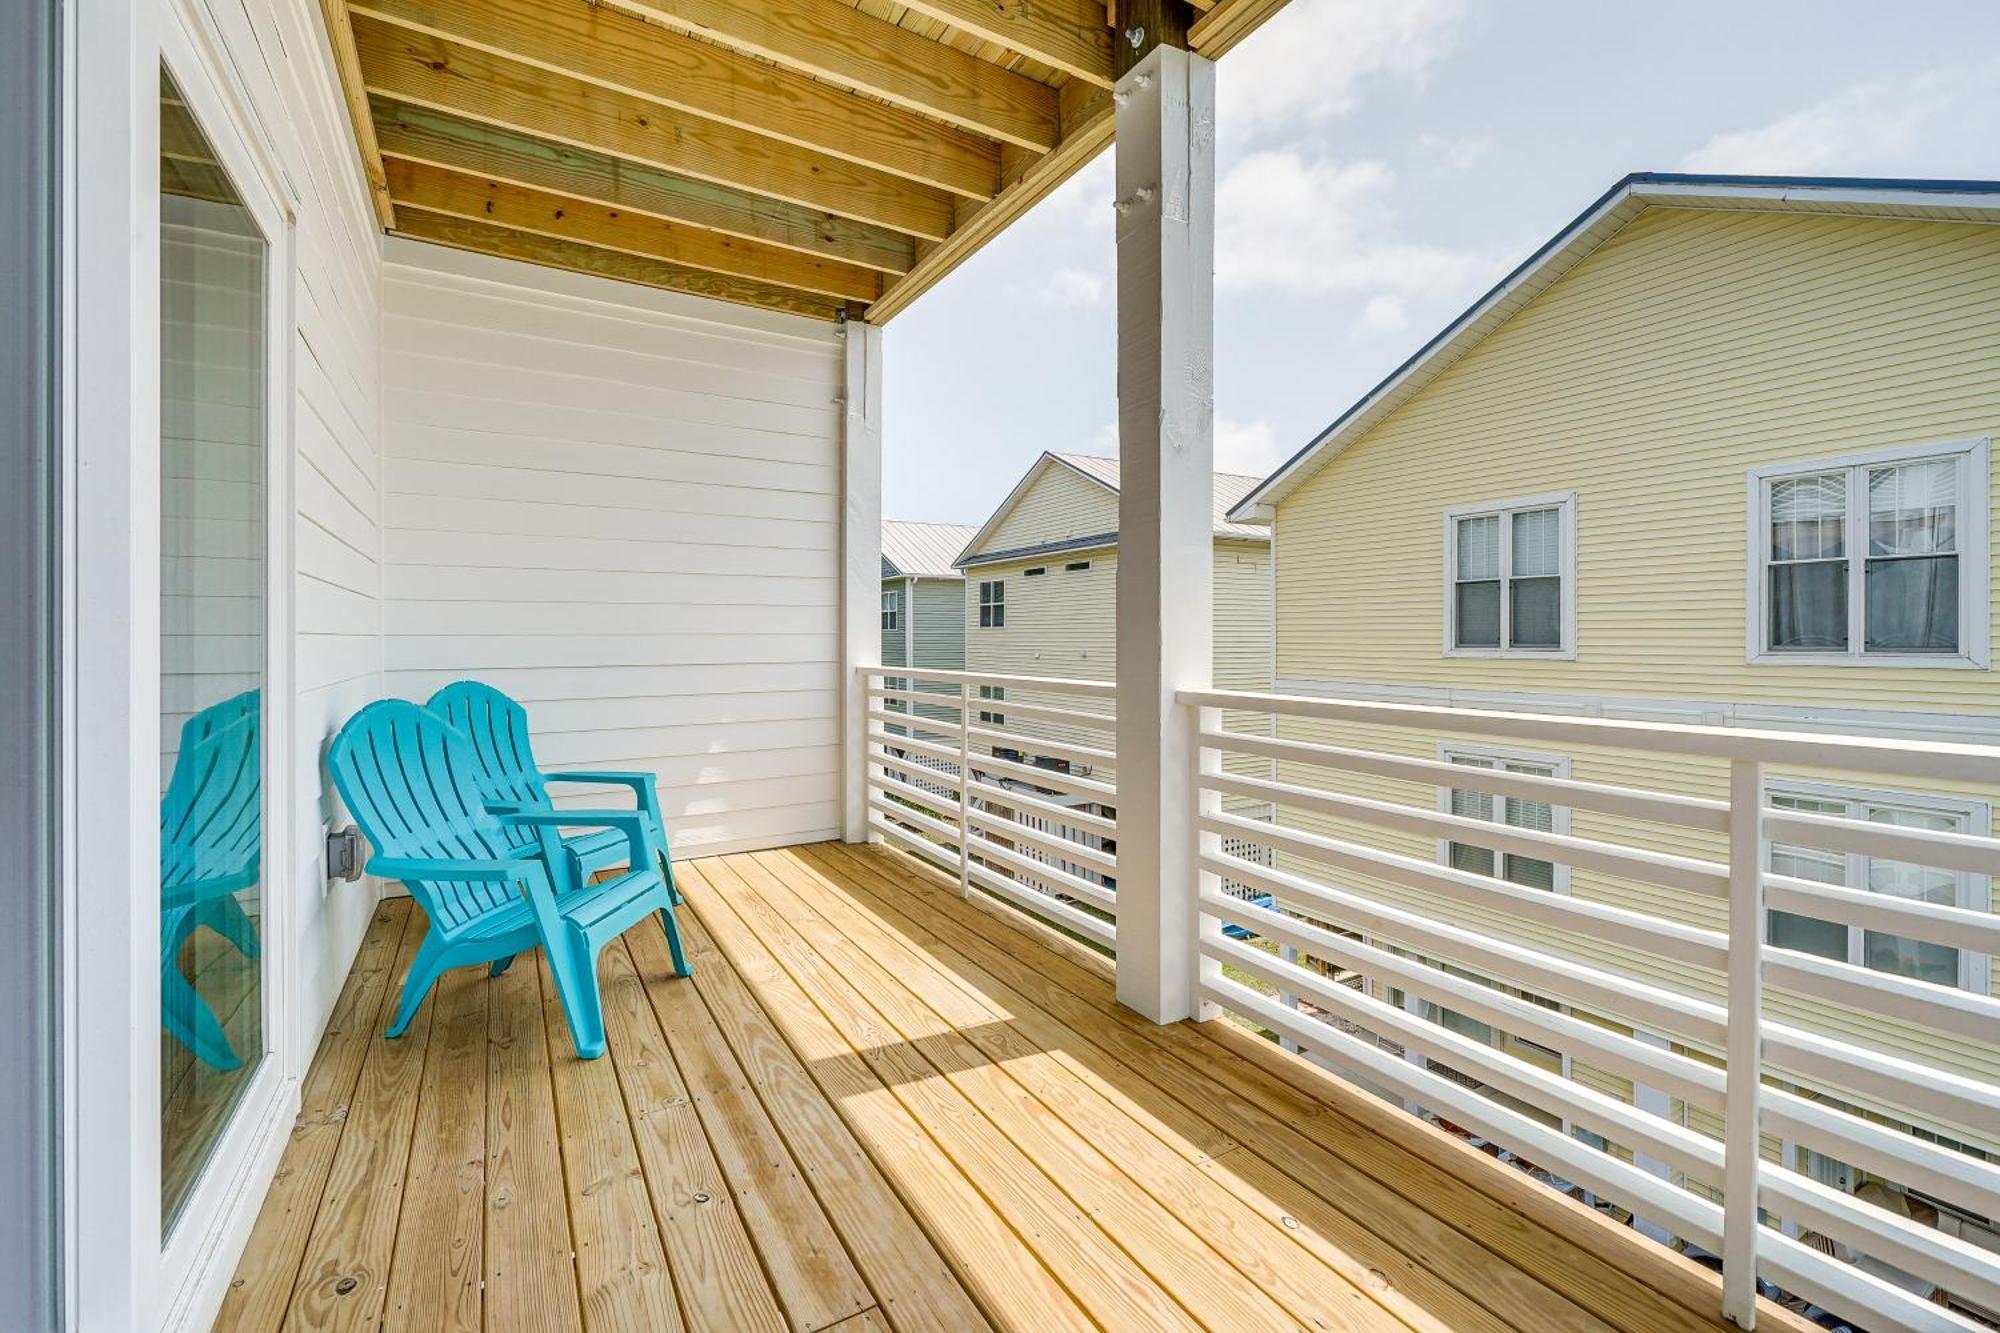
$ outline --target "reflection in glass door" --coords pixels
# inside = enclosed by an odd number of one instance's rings
[[[161,815],[160,912],[162,1218],[170,1229],[264,1053],[261,854],[264,817],[262,695],[266,658],[266,300],[269,245],[169,74],[161,70],[161,550]]]

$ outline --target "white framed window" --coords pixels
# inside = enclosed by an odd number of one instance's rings
[[[982,685],[978,687],[978,697],[982,702],[995,701],[1005,701],[1005,687]],[[1004,713],[999,711],[991,711],[983,708],[978,711],[978,719],[981,724],[1005,727],[1006,721]]]
[[[1000,628],[1005,626],[1005,585],[1003,580],[981,581],[978,586],[978,625],[982,628]]]
[[[894,590],[888,590],[881,593],[881,628],[886,631],[893,631],[900,628],[900,608],[901,604],[900,593]]]
[[[1773,909],[1767,913],[1766,935],[1770,944],[1919,980],[1981,992],[1987,988],[1989,958],[1971,951]],[[1991,901],[1988,877],[1859,854],[1847,854],[1774,842],[1767,849],[1767,864],[1772,873],[1936,904],[1984,911]],[[1991,824],[1990,807],[1982,801],[1774,778],[1766,784],[1767,803],[1775,809],[1938,831],[1988,834]]]
[[[1755,469],[1748,474],[1747,651],[1751,663],[1866,665],[1984,668],[1990,666],[1988,561],[1989,445],[1984,438],[1896,448]]]
[[[1575,616],[1575,492],[1568,492],[1505,502],[1456,507],[1445,511],[1444,651],[1447,656],[1511,656],[1571,659],[1576,655]]]
[[[1567,894],[1570,868],[1553,861],[1496,850],[1467,840],[1439,840],[1439,860],[1455,869],[1504,880],[1526,887]],[[1570,809],[1547,802],[1465,788],[1440,788],[1438,809],[1453,815],[1538,831],[1567,834],[1569,827]],[[1438,747],[1439,759],[1457,765],[1541,777],[1568,777],[1569,761],[1567,755],[1467,747],[1445,742]]]

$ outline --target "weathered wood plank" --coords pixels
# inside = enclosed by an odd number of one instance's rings
[[[583,1328],[576,1273],[538,972],[531,960],[523,959],[488,985],[488,1029],[485,1284],[486,1319],[488,1329],[574,1330]]]
[[[354,0],[355,11],[804,148],[976,199],[991,198],[998,188],[999,152],[992,141],[885,104],[602,5],[567,0]]]
[[[1112,31],[1103,0],[1046,0],[1040,3],[993,3],[989,0],[903,0],[908,8],[952,27],[1034,59],[1074,77],[1107,88],[1113,84]]]
[[[380,152],[376,143],[348,9],[345,0],[320,0],[319,8],[326,26],[337,75],[352,124],[362,172],[379,222],[385,228],[393,228],[397,220],[386,186]]]
[[[289,1307],[300,1264],[324,1191],[328,1172],[346,1126],[361,1066],[379,1032],[379,1024],[391,986],[390,966],[407,931],[422,934],[422,915],[411,912],[408,898],[390,898],[379,904],[340,994],[302,1087],[301,1105],[277,1173],[261,1207],[248,1246],[223,1301],[215,1328],[253,1333],[279,1328]]]
[[[781,1309],[759,1262],[758,1251],[739,1214],[687,1088],[663,1038],[631,956],[622,944],[605,949],[601,964],[608,1044],[626,1104],[657,1223],[688,1327],[703,1330],[773,1331],[787,1327]]]
[[[777,960],[731,912],[725,897],[710,887],[703,868],[716,869],[718,862],[699,862],[676,868],[683,891],[707,901],[684,918],[684,928],[697,948],[715,949],[759,1000],[826,1098],[838,1111],[996,1328],[1009,1326],[1022,1310],[1034,1311],[1041,1329],[1091,1330],[1099,1327],[937,1146],[920,1123]],[[726,951],[712,942],[718,936],[729,942]],[[698,967],[697,985],[709,985]]]
[[[1359,1264],[1333,1268],[1288,1239],[1281,1223],[1246,1204],[1201,1167],[1239,1146],[1178,1104],[1143,1094],[1142,1085],[1101,1059],[1090,1065],[1064,1053],[1088,1047],[1085,1035],[1047,1020],[1038,1009],[942,944],[913,937],[905,924],[840,888],[855,873],[832,856],[793,851],[758,856],[796,901],[809,895],[820,915],[849,938],[852,948],[876,960],[1046,1104],[1084,1141],[1099,1149],[1164,1209],[1203,1237],[1222,1261],[1213,1267],[1216,1281],[1260,1288],[1309,1328],[1359,1327],[1381,1322],[1385,1313],[1413,1323],[1403,1302],[1377,1302],[1370,1294],[1385,1285]],[[1193,1149],[1207,1139],[1207,1152]]]
[[[764,1268],[793,1328],[818,1329],[849,1317],[875,1303],[778,1132],[757,1099],[690,980],[673,977],[663,935],[648,922],[628,933],[626,941],[641,975],[652,978],[644,988],[738,1210],[763,1259]]]
[[[441,977],[432,1003],[436,1005],[430,1053],[425,1065],[406,1172],[406,1199],[399,1221],[390,1273],[385,1324],[389,1328],[434,1329],[442,1333],[479,1333],[483,1326],[482,1276],[486,1172],[487,985],[479,969],[458,969]]]
[[[1206,1327],[1278,1327],[1288,1315],[1264,1290],[1247,1282],[1203,1232],[1217,1232],[1210,1197],[1220,1190],[1099,1101],[1092,1103],[1047,1053],[1025,1041],[1008,1039],[1005,1018],[931,971],[928,962],[852,913],[844,921],[868,937],[865,943],[847,936],[833,918],[840,906],[822,891],[795,892],[784,880],[787,873],[803,879],[796,856],[781,853],[732,858],[731,863],[751,890],[800,932],[831,968],[850,979],[911,1044],[1065,1193],[1123,1246],[1143,1269]],[[1353,1329],[1383,1313],[1353,1289],[1345,1303],[1307,1299],[1315,1327]],[[1229,1242],[1276,1243],[1282,1238],[1229,1235]],[[1144,1186],[1167,1184],[1173,1187],[1159,1198]],[[1333,1274],[1320,1274],[1323,1285],[1339,1284]]]
[[[520,963],[539,974],[581,1303],[586,1329],[678,1333],[683,1327],[633,1130],[612,1059],[581,1060],[572,1050],[565,1015],[545,955],[539,952]]]
[[[398,1218],[404,1194],[410,1139],[436,997],[426,1002],[400,1039],[374,1038],[369,1042],[314,1226],[303,1256],[286,1324],[287,1328],[366,1329],[379,1323],[385,1299]],[[399,978],[405,975],[424,932],[406,930],[392,971]]]
[[[411,238],[522,261],[825,320],[834,319],[838,304],[824,297],[735,278],[478,221],[406,207],[400,212],[397,233]]]
[[[387,167],[391,190],[399,204],[663,261],[687,267],[817,293],[839,300],[872,301],[880,293],[881,277],[875,272],[623,211],[581,199],[512,185],[474,175],[390,158]]]
[[[577,198],[640,214],[892,274],[907,272],[914,261],[914,242],[909,236],[705,182],[685,179],[638,164],[378,97],[372,100],[384,155]]]
[[[665,25],[986,136],[1009,142],[1041,154],[1056,144],[1056,94],[1048,86],[862,12],[840,0],[789,0],[783,4],[743,3],[739,0],[615,0],[616,6]]]
[[[1050,1007],[1106,1017],[1092,1032],[1170,1094],[1201,1110],[1284,1167],[1308,1196],[1339,1200],[1360,1213],[1405,1255],[1417,1256],[1485,1304],[1514,1309],[1534,1296],[1533,1287],[1518,1287],[1518,1274],[1571,1299],[1571,1315],[1622,1328],[1719,1329],[1719,1288],[1697,1277],[1708,1294],[1690,1306],[1669,1298],[1641,1278],[1658,1280],[1662,1260],[1679,1272],[1692,1267],[1635,1236],[1607,1226],[1589,1242],[1523,1216],[1523,1211],[1576,1212],[1580,1206],[1511,1173],[1442,1132],[1326,1079],[1318,1096],[1286,1086],[1218,1046],[1202,1024],[1155,1026],[1114,1004],[1104,975],[1058,955],[1038,953],[1035,970],[1002,971],[1023,946],[1023,931],[995,914],[966,910],[956,901],[956,888],[900,855],[832,851],[877,864],[876,888],[920,904],[951,899],[949,919],[984,939],[991,951],[979,960]],[[1525,1192],[1505,1204],[1440,1170],[1438,1161],[1456,1157],[1474,1181],[1493,1173],[1492,1189],[1512,1196],[1516,1185]],[[1473,1251],[1425,1240],[1428,1216],[1481,1243]],[[1541,1315],[1531,1303],[1519,1318],[1548,1318],[1545,1295]],[[1372,1119],[1368,1128],[1349,1118],[1358,1111]]]
[[[933,240],[947,236],[952,224],[951,196],[871,168],[857,166],[528,65],[357,15],[353,24],[368,88],[375,93],[507,128]]]
[[[729,883],[728,905],[740,923],[814,999],[844,1037],[946,1153],[1086,1308],[1108,1327],[1193,1328],[1198,1322],[1148,1275],[1136,1268],[1109,1235],[1038,1168],[1034,1159],[993,1128],[980,1111],[913,1042],[900,1038],[892,1021],[821,956],[796,928],[746,884],[728,859],[708,872],[714,882]],[[701,897],[689,894],[706,921],[716,922],[719,896],[704,885]],[[720,936],[726,951],[732,950],[732,938]]]
[[[717,1033],[734,1057],[874,1293],[900,1333],[967,1333],[985,1326],[985,1319],[866,1151],[859,1144],[728,960],[703,939],[699,949],[690,941],[695,984]],[[642,938],[631,939],[635,956],[651,971],[660,965]]]

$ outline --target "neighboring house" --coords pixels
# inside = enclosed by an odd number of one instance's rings
[[[956,558],[965,579],[966,666],[971,672],[1111,681],[1116,669],[1116,588],[1120,471],[1116,458],[1046,452],[1035,462]],[[1223,687],[1264,690],[1272,684],[1271,546],[1267,531],[1227,520],[1226,511],[1258,483],[1255,477],[1217,473],[1214,488],[1214,680]],[[978,747],[1007,762],[1103,782],[1115,781],[1115,773],[1083,752],[1111,744],[1100,730],[1008,714],[1005,704],[1076,709],[1073,698],[1029,694],[1003,687],[981,687],[981,698],[994,705],[975,714],[979,726],[1008,732],[1012,739]],[[1039,794],[1087,811],[1104,803],[1056,790]],[[1227,808],[1246,817],[1268,818],[1269,806],[1231,800]],[[1088,844],[1091,837],[1080,830],[1045,828]],[[1083,866],[1063,867],[1088,878],[1100,878]]]
[[[1827,727],[1887,737],[2000,740],[2000,683],[1991,671],[1995,483],[1988,442],[2000,429],[2000,229],[1945,203],[1946,186],[1915,182],[1777,183],[1637,176],[1621,183],[1231,510],[1230,521],[1267,524],[1276,545],[1276,690],[1287,693],[1779,728]],[[1727,794],[1718,763],[1416,739],[1387,727],[1285,725],[1286,736],[1708,797]],[[1282,812],[1281,820],[1520,884],[1719,928],[1723,906],[1544,861]],[[1353,792],[1689,856],[1723,859],[1723,837],[1660,829],[1561,806],[1350,776]],[[1839,786],[1803,771],[1770,776],[1773,805],[1927,828],[1988,832],[1995,790]],[[1772,944],[1987,995],[1991,961],[1972,952],[1774,912],[1767,928]],[[2000,1076],[2000,1047],[1815,1000],[1773,994],[1767,1009],[1885,1050],[1908,1052],[1989,1081]],[[1777,845],[1771,868],[1785,874],[1984,911],[1993,905],[1984,877]],[[1719,998],[1720,978],[1577,935],[1496,920],[1437,895],[1367,880],[1368,893],[1451,915],[1649,982]],[[1531,1060],[1714,1133],[1720,1124],[1654,1092],[1434,1007],[1431,1016]],[[1867,1174],[1774,1140],[1766,1148],[1824,1181],[1860,1189]],[[2000,1155],[2000,1126],[1925,1126],[1969,1151]],[[1915,1203],[1980,1244],[2000,1248],[1986,1221]],[[1916,1117],[1895,1103],[1843,1091],[1839,1099],[1906,1128]]]
[[[882,526],[881,659],[884,665],[958,669],[965,667],[965,579],[953,562],[978,529],[970,525],[885,521]]]
[[[882,526],[881,659],[885,666],[962,670],[965,665],[965,579],[952,562],[977,530],[974,526],[885,520]],[[958,717],[955,704],[935,710],[917,703],[918,716],[953,722]],[[917,681],[915,691],[956,696],[957,687]],[[887,699],[884,711],[909,712],[910,703]],[[937,741],[951,738],[919,729],[917,738]],[[929,768],[942,762],[928,757],[905,755]],[[909,688],[910,682],[898,676],[889,680],[890,688]],[[889,735],[908,735],[904,728],[890,724]]]

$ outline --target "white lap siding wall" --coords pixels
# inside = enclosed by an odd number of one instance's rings
[[[385,647],[391,693],[419,700],[452,679],[482,678],[525,703],[542,765],[654,771],[678,856],[833,837],[838,829],[839,487],[841,341],[833,326],[394,240],[388,245],[383,336],[387,450]],[[600,804],[605,790],[570,787],[563,803]]]

